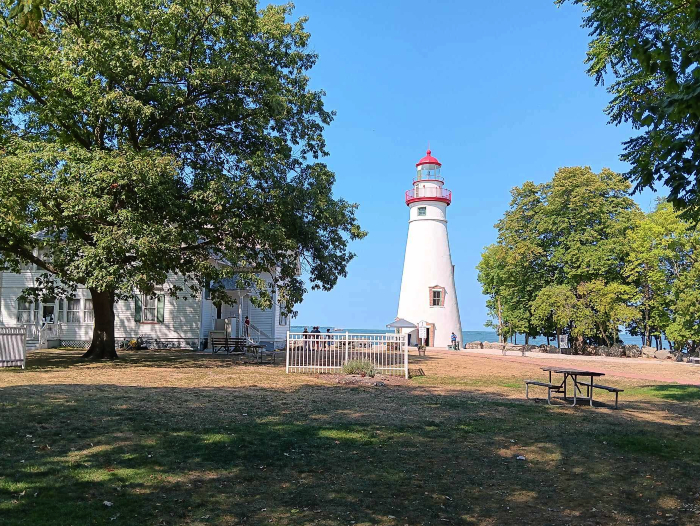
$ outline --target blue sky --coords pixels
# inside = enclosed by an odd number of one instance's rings
[[[330,155],[325,161],[337,175],[336,194],[360,205],[358,217],[369,236],[351,246],[357,257],[350,265],[348,275],[330,292],[311,291],[298,307],[299,315],[292,324],[336,326],[346,328],[382,328],[396,316],[408,223],[404,194],[411,186],[415,163],[424,155],[429,140],[433,154],[442,162],[446,188],[453,190],[453,202],[448,211],[448,226],[463,330],[482,330],[487,314],[475,268],[483,247],[495,241],[495,224],[509,205],[510,189],[528,180],[539,182],[549,180],[558,167],[581,165],[627,171],[620,159],[621,143],[633,133],[628,126],[612,127],[603,111],[610,97],[585,74],[584,60],[588,41],[587,30],[581,28],[581,9],[570,5],[558,9],[551,0],[500,0],[496,2],[451,1],[429,2],[386,0],[382,2],[297,0],[295,16],[309,16],[310,46],[321,57],[311,73],[313,87],[325,89],[327,108],[337,110],[337,117],[326,133]],[[650,192],[635,197],[644,210],[650,209],[656,196]]]

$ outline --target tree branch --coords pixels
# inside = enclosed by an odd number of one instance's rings
[[[26,80],[18,71],[7,63],[4,59],[0,58],[0,66],[1,66],[14,75],[14,77],[11,77],[5,74],[4,77],[26,91],[35,101],[46,108],[49,112],[53,113],[48,103]],[[60,126],[65,130],[71,134],[72,137],[87,149],[91,149],[91,143],[84,138],[71,126],[64,122],[56,115],[55,115]]]
[[[13,246],[7,238],[0,238],[0,251],[7,252],[29,261],[37,266],[54,274],[58,275],[58,270],[49,263],[34,255],[33,251],[23,246]]]

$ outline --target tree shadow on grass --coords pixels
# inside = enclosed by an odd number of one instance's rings
[[[670,400],[678,402],[692,402],[700,400],[700,387],[687,385],[673,384],[657,384],[653,385],[649,385],[641,386],[638,390],[651,394],[652,396],[666,400]]]
[[[251,355],[243,357],[233,355],[219,354],[211,354],[186,350],[169,350],[118,350],[119,359],[108,363],[112,367],[185,368],[203,368],[226,367],[245,364],[268,365],[280,367],[284,365],[284,354],[279,351],[273,364],[267,354],[263,363],[259,363],[257,359]],[[84,351],[72,349],[68,350],[48,350],[34,351],[29,354],[26,369],[30,371],[55,369],[56,370],[94,366],[96,363],[80,359]],[[21,372],[20,368],[13,371]]]
[[[677,426],[622,418],[622,412],[556,408],[502,398],[460,393],[439,394],[419,388],[374,388],[331,386],[302,386],[288,391],[264,388],[151,388],[102,385],[39,385],[0,388],[0,524],[160,524],[164,525],[245,524],[485,524],[643,524],[693,523],[696,519],[695,476],[700,465],[700,434],[696,426]],[[635,446],[651,437],[674,454],[663,455]]]

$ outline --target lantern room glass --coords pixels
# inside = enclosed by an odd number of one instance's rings
[[[425,164],[418,167],[416,180],[442,180],[441,175],[441,166],[434,164]]]

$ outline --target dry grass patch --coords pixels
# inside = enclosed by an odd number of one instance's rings
[[[79,353],[52,351],[30,354],[28,371],[0,369],[0,525],[128,524],[181,525],[280,524],[383,524],[696,524],[700,517],[700,502],[695,481],[700,464],[699,401],[689,386],[671,386],[611,376],[611,381],[629,388],[630,396],[622,399],[622,410],[575,408],[524,401],[523,379],[542,372],[537,364],[487,360],[457,354],[411,356],[411,367],[421,367],[427,375],[385,386],[337,384],[324,375],[285,375],[283,366],[240,364],[224,357],[172,351],[124,353],[117,363],[83,364],[76,361]]]

